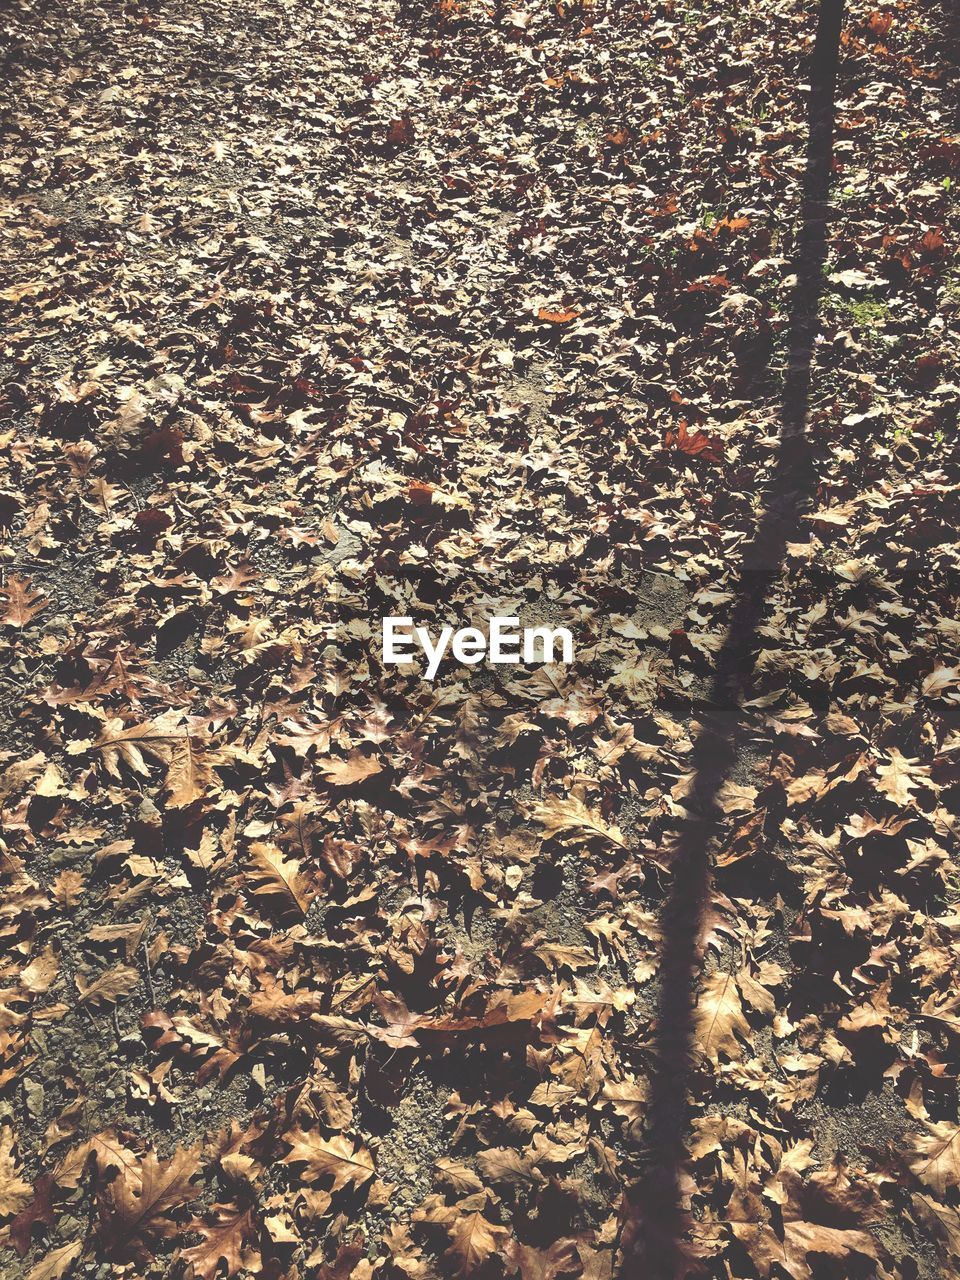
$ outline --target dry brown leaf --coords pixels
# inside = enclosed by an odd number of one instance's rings
[[[340,1133],[326,1140],[316,1131],[297,1128],[284,1135],[284,1139],[291,1149],[282,1159],[285,1164],[304,1164],[303,1180],[313,1182],[323,1179],[331,1179],[331,1190],[337,1191],[349,1186],[359,1188],[373,1177],[376,1171],[372,1156],[362,1145],[355,1147],[353,1141]]]
[[[742,1054],[741,1042],[749,1037],[749,1026],[744,1016],[736,978],[733,974],[718,973],[705,978],[702,983],[696,1011],[696,1030],[698,1047],[709,1060],[716,1063],[721,1053],[730,1059],[738,1059]]]
[[[166,779],[168,792],[167,803],[174,808],[187,807],[203,797],[213,783],[213,771],[209,757],[204,750],[198,738],[185,733],[171,753]]]
[[[155,1152],[150,1151],[137,1166],[123,1166],[116,1177],[106,1185],[101,1202],[101,1237],[111,1248],[125,1245],[146,1235],[170,1236],[180,1231],[170,1216],[174,1210],[194,1200],[198,1193],[192,1182],[198,1173],[199,1148],[177,1150],[167,1161],[159,1161]]]
[[[358,750],[354,750],[344,759],[332,759],[320,765],[320,771],[331,786],[343,787],[355,785],[381,772],[383,766],[375,756],[369,756]]]
[[[924,780],[924,768],[918,760],[905,757],[897,748],[891,747],[888,751],[889,762],[877,767],[878,787],[895,805],[906,806],[912,803],[912,794]]]
[[[547,1249],[540,1249],[511,1240],[507,1242],[504,1252],[512,1264],[519,1272],[520,1280],[557,1280],[562,1276],[584,1280],[586,1274],[576,1241],[570,1237],[554,1241]],[[599,1280],[598,1274],[593,1280]]]
[[[537,312],[538,319],[554,325],[565,325],[577,318],[581,313],[573,308],[550,309],[542,306]]]
[[[942,696],[946,690],[960,684],[960,669],[939,664],[924,678],[920,689],[925,697],[935,697]]]
[[[483,1186],[475,1171],[464,1165],[448,1157],[441,1157],[433,1163],[440,1180],[451,1189],[456,1196],[465,1197],[482,1191]]]
[[[83,1253],[83,1241],[77,1240],[51,1250],[31,1269],[25,1280],[61,1280],[73,1263]]]
[[[116,1002],[121,996],[127,995],[140,983],[140,973],[135,967],[121,964],[103,972],[100,976],[88,985],[80,973],[76,975],[75,982],[82,1003],[96,1007]]]
[[[879,1257],[877,1242],[869,1232],[861,1230],[842,1229],[800,1220],[784,1221],[783,1264],[795,1280],[810,1280],[813,1276],[812,1255],[823,1255],[843,1261],[857,1255],[875,1260]]]
[[[483,1177],[491,1183],[505,1183],[511,1186],[528,1186],[544,1180],[529,1159],[513,1148],[487,1148],[477,1153],[477,1164]]]
[[[387,143],[391,146],[403,147],[412,145],[415,139],[413,124],[408,115],[404,117],[392,120],[388,126],[387,135]]]
[[[910,1137],[907,1144],[915,1154],[909,1159],[909,1167],[916,1176],[942,1198],[949,1189],[960,1185],[960,1127],[947,1121],[926,1123],[927,1133]]]
[[[575,796],[562,797],[550,796],[547,800],[535,805],[532,817],[543,826],[546,840],[565,833],[598,835],[622,847],[626,847],[623,835],[617,827],[607,824],[599,814],[588,808],[582,800]]]
[[[491,1224],[481,1213],[475,1211],[456,1218],[449,1229],[451,1243],[444,1256],[451,1259],[456,1269],[454,1274],[458,1276],[470,1274],[476,1270],[496,1251],[502,1249],[511,1234],[505,1228]]]
[[[200,1243],[181,1250],[179,1257],[188,1267],[188,1276],[195,1280],[212,1280],[224,1268],[222,1273],[231,1278],[243,1267],[250,1269],[257,1259],[251,1256],[250,1243],[257,1238],[251,1209],[239,1210],[233,1205],[216,1205],[212,1207],[213,1222],[196,1219],[187,1229],[198,1232],[202,1237]]]
[[[950,1255],[956,1259],[960,1259],[960,1212],[954,1207],[942,1204],[929,1196],[918,1193],[912,1196],[912,1204],[917,1218],[930,1232],[932,1236],[945,1244]]]
[[[59,962],[52,946],[48,945],[22,970],[20,977],[21,985],[33,994],[41,994],[46,992],[55,981],[59,972]]]
[[[169,717],[163,717],[155,722],[126,726],[123,721],[117,718],[108,721],[94,749],[100,753],[105,768],[110,775],[119,779],[121,775],[119,765],[121,761],[136,774],[149,777],[149,770],[143,754],[160,761],[169,762],[172,752],[183,739],[185,733],[174,724],[181,718],[175,714]]]
[[[0,1218],[6,1218],[18,1213],[31,1201],[33,1194],[33,1187],[19,1176],[19,1168],[13,1153],[14,1149],[13,1129],[5,1125],[0,1132]]]
[[[150,722],[127,726],[119,719],[109,720],[94,748],[100,755],[105,769],[112,777],[121,778],[120,765],[121,761],[133,772],[142,777],[150,776],[145,756],[166,765],[165,786],[169,792],[168,803],[175,808],[186,807],[202,797],[210,787],[213,777],[210,749],[196,733],[189,730],[179,712],[171,711]]]
[[[276,844],[254,841],[249,850],[252,865],[247,878],[252,882],[254,895],[259,898],[277,899],[282,912],[293,912],[301,917],[305,915],[315,895],[315,891],[301,871],[301,863],[294,859],[287,859]]]
[[[91,1155],[95,1157],[98,1170],[101,1174],[111,1176],[115,1171],[125,1170],[134,1176],[139,1160],[111,1128],[96,1134],[68,1152],[56,1170],[54,1179],[59,1187],[77,1188]],[[75,1125],[75,1118],[70,1122]]]
[[[8,579],[6,587],[0,588],[0,622],[18,628],[26,627],[40,611],[46,607],[48,599],[39,592],[34,591],[29,580],[12,575]]]

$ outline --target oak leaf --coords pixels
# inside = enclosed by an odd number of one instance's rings
[[[119,997],[129,994],[139,984],[140,976],[138,969],[128,965],[121,964],[103,972],[98,978],[88,985],[80,974],[76,975],[75,981],[82,1003],[96,1007],[107,1004],[115,1003]]]
[[[633,1125],[639,1124],[645,1116],[647,1108],[648,1089],[644,1081],[613,1082],[609,1081],[604,1085],[601,1096],[604,1100],[612,1103],[615,1111],[629,1121]]]
[[[915,791],[922,781],[922,767],[918,760],[905,757],[897,748],[891,747],[888,751],[889,763],[877,766],[878,787],[894,803],[901,806],[908,806],[912,801],[911,792]]]
[[[554,1241],[545,1251],[510,1239],[504,1251],[514,1269],[519,1270],[520,1280],[555,1280],[562,1276],[583,1276],[583,1265],[574,1238],[565,1238]]]
[[[924,678],[921,687],[921,692],[926,697],[941,696],[945,690],[960,683],[960,669],[939,664]]]
[[[121,778],[120,765],[121,761],[133,772],[141,776],[150,776],[144,756],[163,762],[168,763],[175,745],[183,740],[183,731],[172,727],[168,717],[162,717],[155,721],[127,726],[119,717],[109,720],[93,749],[99,752],[107,773],[116,778]]]
[[[0,588],[0,622],[18,628],[26,627],[32,620],[48,604],[48,598],[34,590],[29,580],[10,575],[6,588]]]
[[[78,1186],[87,1166],[90,1156],[94,1156],[99,1174],[104,1175],[119,1170],[127,1170],[134,1177],[138,1161],[134,1153],[124,1145],[114,1129],[110,1128],[94,1135],[69,1152],[55,1171],[54,1180],[59,1187],[74,1188]]]
[[[912,1203],[916,1216],[934,1238],[942,1242],[953,1257],[960,1260],[960,1212],[955,1208],[940,1203],[931,1197],[923,1194],[913,1194]]]
[[[253,884],[252,892],[257,898],[278,899],[282,912],[300,917],[305,915],[315,895],[307,879],[301,872],[301,863],[294,859],[287,859],[275,844],[264,842],[254,842],[249,849],[252,865],[247,877]]]
[[[214,1219],[212,1223],[196,1220],[186,1230],[196,1230],[203,1237],[200,1243],[182,1250],[179,1256],[188,1266],[188,1275],[194,1280],[212,1280],[219,1270],[221,1263],[225,1264],[225,1276],[234,1276],[243,1267],[249,1267],[252,1260],[249,1255],[248,1244],[255,1236],[255,1226],[250,1208],[241,1212],[234,1205],[214,1205],[213,1209]]]
[[[868,1232],[836,1228],[787,1216],[783,1222],[782,1237],[768,1223],[761,1221],[735,1220],[730,1222],[730,1229],[749,1255],[758,1276],[765,1280],[783,1270],[794,1280],[812,1280],[811,1255],[819,1254],[841,1260],[857,1254],[876,1260],[878,1256],[877,1243]]]
[[[53,1177],[47,1173],[38,1178],[34,1186],[32,1199],[17,1215],[9,1225],[9,1236],[18,1254],[22,1257],[29,1251],[34,1224],[40,1223],[48,1227],[54,1226],[56,1220],[53,1209],[52,1200],[55,1184]]]
[[[483,1186],[476,1173],[467,1166],[459,1163],[448,1157],[440,1157],[434,1163],[434,1167],[437,1171],[438,1179],[447,1186],[459,1197],[463,1197],[482,1192]]]
[[[960,1185],[960,1126],[944,1121],[926,1123],[927,1133],[912,1137],[908,1143],[914,1154],[909,1161],[909,1167],[916,1176],[942,1198],[949,1189]]]
[[[580,313],[575,308],[566,308],[554,309],[543,307],[538,309],[537,316],[539,320],[556,325],[561,325],[569,323],[578,317]]]
[[[511,1186],[528,1186],[544,1180],[535,1168],[529,1156],[525,1156],[511,1147],[484,1149],[477,1154],[477,1164],[483,1177],[492,1183],[505,1183]]]
[[[77,1240],[52,1250],[34,1266],[28,1274],[25,1280],[60,1280],[74,1261],[83,1251],[83,1241]]]
[[[721,1052],[732,1060],[741,1057],[741,1039],[746,1040],[749,1034],[749,1026],[743,1014],[742,1004],[735,975],[719,973],[704,978],[696,1011],[696,1024],[697,1042],[704,1056],[714,1063],[718,1061]]]
[[[177,1150],[167,1161],[160,1161],[154,1151],[149,1151],[138,1166],[123,1168],[103,1191],[100,1202],[100,1234],[105,1243],[121,1250],[132,1242],[136,1246],[143,1237],[149,1235],[170,1236],[180,1230],[170,1217],[173,1211],[195,1199],[198,1193],[191,1183],[198,1171],[197,1160],[199,1148]]]
[[[781,1263],[795,1280],[810,1280],[814,1273],[810,1261],[810,1255],[818,1254],[841,1260],[849,1259],[851,1255],[860,1255],[874,1260],[878,1259],[878,1248],[876,1240],[866,1231],[837,1228],[801,1220],[784,1221],[783,1255]]]
[[[13,1130],[9,1127],[4,1127],[0,1134],[0,1219],[19,1213],[33,1198],[33,1187],[19,1176],[19,1168],[13,1153],[14,1143]]]
[[[21,972],[20,977],[20,982],[25,989],[33,994],[41,994],[47,991],[56,979],[59,972],[59,963],[52,947],[48,945],[43,951],[39,952]]]
[[[578,797],[572,795],[567,797],[552,796],[535,806],[532,817],[543,826],[546,840],[567,832],[602,836],[605,840],[626,848],[623,836],[618,828],[607,824],[599,814],[592,810]]]
[[[381,772],[382,766],[377,757],[364,755],[360,750],[354,750],[344,759],[332,759],[320,766],[320,771],[330,785],[343,787],[355,785]]]
[[[765,985],[750,973],[749,968],[745,967],[740,970],[737,976],[738,983],[741,995],[748,1005],[756,1011],[771,1018],[776,1010],[776,1003],[772,995]]]
[[[451,1243],[444,1256],[456,1264],[455,1275],[460,1276],[472,1273],[496,1251],[502,1248],[511,1235],[506,1228],[492,1225],[478,1210],[456,1218],[449,1228]]]
[[[153,721],[127,726],[118,718],[109,720],[93,749],[100,752],[105,770],[112,777],[121,778],[120,762],[137,775],[147,777],[150,773],[144,756],[166,766],[165,787],[169,793],[168,802],[174,808],[186,807],[202,797],[208,789],[213,777],[209,752],[201,736],[189,728],[178,711],[165,713]]]
[[[305,1182],[314,1182],[324,1178],[332,1179],[332,1190],[337,1191],[347,1187],[359,1188],[372,1178],[376,1171],[372,1156],[362,1145],[355,1149],[352,1140],[339,1133],[327,1140],[315,1131],[296,1128],[283,1137],[291,1149],[282,1159],[285,1164],[305,1164],[303,1177]]]
[[[199,737],[185,733],[172,753],[166,777],[167,803],[174,808],[184,808],[201,799],[213,783],[213,772],[210,760],[204,751]]]

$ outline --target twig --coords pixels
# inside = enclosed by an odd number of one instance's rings
[[[145,964],[145,975],[152,1005],[156,1007],[157,1002],[156,995],[151,973],[149,957],[146,940],[142,942],[142,948]]]
[[[410,734],[415,733],[422,725],[433,713],[442,702],[442,696],[437,695],[431,702],[427,709],[414,723],[407,731]]]

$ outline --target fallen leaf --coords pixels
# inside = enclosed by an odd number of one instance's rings
[[[140,972],[132,966],[121,964],[103,972],[98,978],[88,984],[81,974],[76,975],[75,982],[82,1003],[96,1007],[114,1003],[122,996],[130,994],[140,981]]]
[[[454,1274],[458,1276],[472,1274],[509,1240],[510,1233],[502,1227],[493,1225],[480,1213],[475,1211],[456,1218],[449,1231],[451,1243],[444,1256],[450,1259],[455,1268]]]
[[[350,1139],[340,1133],[326,1140],[316,1131],[297,1128],[286,1134],[284,1139],[291,1149],[282,1159],[285,1164],[304,1164],[303,1178],[307,1183],[331,1178],[331,1190],[338,1191],[351,1186],[357,1189],[374,1177],[376,1170],[370,1153],[362,1146],[356,1147]]]
[[[926,1123],[926,1133],[910,1137],[906,1143],[914,1153],[909,1160],[909,1167],[916,1176],[942,1198],[951,1189],[960,1185],[960,1127],[946,1121]]]
[[[717,1063],[722,1052],[728,1059],[738,1059],[742,1054],[742,1041],[749,1039],[749,1026],[744,1016],[736,978],[733,974],[718,973],[706,977],[702,982],[696,1012],[697,1043],[702,1053],[712,1062]]]
[[[13,1153],[14,1147],[13,1130],[8,1126],[4,1126],[0,1132],[0,1218],[6,1218],[19,1213],[29,1204],[33,1196],[33,1187],[20,1176],[19,1167]]]
[[[321,764],[320,770],[326,780],[333,786],[345,787],[355,785],[381,772],[383,766],[376,757],[367,755],[356,749],[345,759],[333,759]]]
[[[84,1246],[82,1241],[78,1240],[66,1244],[47,1253],[28,1273],[26,1280],[61,1280],[76,1259],[82,1254]]]
[[[251,1254],[251,1245],[258,1238],[251,1209],[240,1210],[232,1205],[214,1205],[210,1212],[213,1221],[198,1219],[189,1225],[188,1230],[196,1230],[202,1237],[200,1243],[181,1250],[180,1259],[187,1264],[189,1276],[194,1280],[212,1280],[220,1273],[232,1278],[243,1266],[251,1270],[256,1260]]]
[[[29,580],[10,575],[7,582],[7,586],[0,589],[0,622],[18,628],[26,627],[41,610],[47,607],[48,599],[39,592],[34,591]]]
[[[537,312],[538,319],[554,325],[564,325],[569,323],[580,316],[580,312],[572,308],[553,309],[547,308],[540,308]]]

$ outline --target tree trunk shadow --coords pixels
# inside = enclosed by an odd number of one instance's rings
[[[639,1172],[625,1193],[619,1276],[646,1280],[675,1280],[699,1268],[688,1234],[686,1154],[689,1124],[688,1093],[695,1064],[695,1017],[704,928],[711,883],[710,848],[721,831],[723,818],[717,797],[732,768],[743,693],[753,671],[758,634],[773,586],[783,567],[788,542],[798,538],[799,519],[815,493],[817,474],[806,432],[818,315],[827,253],[828,202],[833,156],[835,99],[843,0],[820,0],[815,46],[811,57],[807,156],[802,190],[801,223],[794,265],[796,278],[787,343],[788,364],[784,385],[777,456],[751,542],[745,554],[729,630],[717,659],[710,708],[692,750],[692,790],[685,803],[688,813],[677,839],[673,885],[661,917],[664,940],[654,1062],[644,1139],[638,1159]]]

